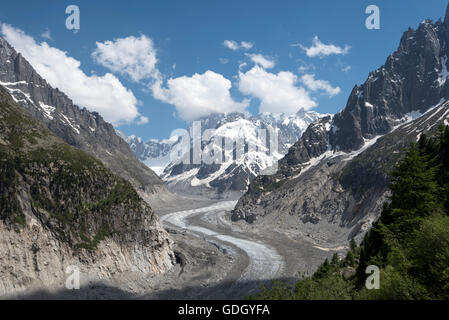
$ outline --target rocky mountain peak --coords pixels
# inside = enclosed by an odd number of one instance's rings
[[[43,123],[56,135],[64,140],[68,144],[87,152],[100,160],[110,169],[132,183],[136,188],[150,192],[157,190],[162,190],[166,187],[156,174],[136,159],[126,142],[116,134],[113,126],[105,121],[98,113],[83,109],[73,104],[72,100],[59,90],[51,87],[34,69],[29,62],[8,43],[5,39],[0,36],[0,85],[4,87],[18,104],[24,108],[36,119]]]
[[[233,158],[222,163],[204,164],[170,163],[170,153],[178,148],[181,141],[174,139],[158,141],[151,140],[144,142],[135,136],[124,137],[137,157],[143,162],[159,173],[172,189],[184,192],[196,192],[195,190],[222,194],[226,192],[240,192],[245,191],[250,181],[280,158],[301,136],[309,124],[323,116],[313,111],[307,111],[303,109],[292,115],[265,113],[254,116],[248,113],[213,114],[198,120],[203,134],[205,130],[212,130],[212,136],[201,142],[203,148],[211,148],[218,141],[243,135],[246,143],[250,142],[260,148],[259,152],[249,150],[237,158],[235,150],[231,153]],[[259,135],[258,130],[268,130],[278,128],[278,149],[269,155],[261,150],[268,147]],[[186,131],[191,133],[193,124],[191,122]],[[250,148],[246,144],[245,149]]]
[[[449,39],[449,28],[440,22],[434,23],[430,20],[424,20],[416,30],[409,28],[403,35],[397,50],[388,57],[384,65],[370,73],[364,84],[354,87],[345,108],[335,116],[333,123],[334,130],[330,134],[329,140],[333,149],[349,152],[361,148],[366,140],[389,132],[411,112],[424,112],[441,101],[449,98],[449,87],[446,81],[449,76],[447,62],[449,54],[447,43]]]
[[[299,141],[292,146],[287,154],[279,163],[279,171],[272,176],[260,177],[253,180],[244,196],[240,198],[232,216],[234,220],[244,219],[248,222],[271,227],[279,225],[279,221],[284,220],[282,228],[287,232],[302,233],[308,237],[312,235],[315,241],[329,240],[335,245],[336,241],[345,241],[365,232],[378,217],[388,193],[389,174],[403,151],[410,143],[418,141],[423,134],[434,134],[440,125],[449,125],[449,68],[448,64],[449,50],[449,22],[447,14],[444,23],[440,20],[435,23],[425,19],[416,30],[409,28],[403,35],[397,50],[388,57],[384,65],[369,73],[365,83],[354,87],[344,108],[331,119],[323,118],[309,125]]]

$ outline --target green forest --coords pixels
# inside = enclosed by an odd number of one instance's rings
[[[389,200],[385,203],[380,218],[376,221],[359,246],[352,240],[346,256],[341,260],[336,253],[329,262],[327,258],[311,277],[303,277],[292,287],[279,282],[263,289],[254,299],[285,300],[360,300],[383,299],[408,300],[449,299],[449,127],[440,127],[438,133],[430,138],[422,134],[419,140],[408,148],[391,173],[390,194]],[[366,271],[369,265],[375,265],[380,269],[379,289],[368,289],[365,284],[369,275]]]

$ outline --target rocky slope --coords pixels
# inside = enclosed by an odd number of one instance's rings
[[[73,265],[80,268],[82,286],[88,281],[106,280],[125,272],[147,274],[163,273],[171,268],[175,261],[170,238],[149,206],[142,200],[129,182],[115,175],[100,162],[86,153],[68,145],[32,117],[16,103],[6,90],[0,87],[0,297],[40,288],[65,289],[66,267]]]
[[[68,97],[57,89],[52,88],[33,68],[20,53],[17,53],[0,35],[0,85],[6,88],[17,103],[23,107],[36,119],[43,123],[57,136],[61,138],[70,145],[85,151],[100,160],[115,173],[128,180],[139,190],[151,193],[166,189],[164,184],[154,172],[136,159],[126,142],[117,135],[112,125],[104,121],[98,113],[90,112],[86,109],[81,109],[74,105]]]
[[[403,34],[397,51],[390,55],[383,66],[370,74],[365,83],[360,86],[355,86],[344,109],[334,117],[332,124],[332,130],[329,134],[329,142],[334,150],[350,151],[359,149],[364,143],[364,139],[371,139],[376,136],[386,134],[407,114],[411,112],[424,112],[441,101],[449,98],[448,66],[449,48],[449,7],[444,21],[438,20],[435,24],[430,20],[424,20],[416,30],[410,28]]]
[[[191,141],[187,162],[170,162],[170,153],[182,152],[183,142],[176,138],[160,142],[150,141],[144,143],[141,139],[131,136],[126,139],[137,157],[147,165],[156,164],[160,166],[165,163],[166,167],[161,176],[172,190],[190,193],[200,193],[224,195],[234,192],[245,192],[250,181],[251,181],[264,170],[275,164],[301,136],[303,132],[310,123],[323,116],[315,112],[300,110],[296,115],[277,115],[269,113],[261,114],[255,117],[245,113],[215,114],[201,119],[196,123],[201,125],[202,142],[200,151],[203,157],[201,161],[194,163],[193,159],[194,147]],[[218,161],[203,161],[205,153],[218,149],[220,153]],[[270,132],[275,132],[277,129],[278,141],[277,146],[270,147],[271,139]],[[186,131],[193,140],[193,122]],[[243,138],[239,153],[236,151],[238,147],[236,142],[239,137]],[[229,143],[227,149],[225,143]]]
[[[310,238],[315,243],[333,247],[346,244],[353,236],[359,239],[378,217],[388,194],[389,173],[394,164],[399,160],[402,150],[411,143],[417,141],[421,134],[431,135],[442,125],[449,125],[449,102],[445,103],[433,108],[417,119],[400,125],[388,134],[368,141],[361,149],[351,152],[336,152],[329,150],[316,156],[302,148],[303,139],[291,149],[291,153],[280,161],[280,170],[273,176],[258,177],[251,183],[249,191],[240,199],[232,215],[234,222],[243,219],[259,228],[278,229],[292,237]],[[289,165],[290,156],[296,152],[307,160]],[[318,130],[325,136],[325,130]]]
[[[449,98],[447,63],[449,36],[449,13],[443,22],[426,20],[420,24],[417,30],[410,29],[404,33],[397,51],[389,56],[384,66],[371,73],[363,85],[355,87],[350,96],[346,107],[332,118],[323,119],[309,126],[303,136],[280,162],[278,172],[272,176],[258,177],[251,184],[248,191],[240,200],[233,214],[233,220],[244,219],[257,225],[278,226],[295,235],[299,235],[330,244],[345,242],[348,238],[361,235],[379,215],[386,196],[389,171],[407,144],[416,140],[419,134],[435,130],[439,124],[447,123],[448,103],[442,103]]]

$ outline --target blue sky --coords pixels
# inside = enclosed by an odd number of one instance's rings
[[[223,95],[223,110],[245,109],[255,114],[262,108],[276,111],[277,105],[265,91],[255,87],[250,75],[273,81],[296,79],[293,85],[295,95],[303,94],[315,102],[314,110],[324,113],[335,113],[344,107],[349,94],[355,84],[363,83],[369,73],[384,63],[388,55],[396,49],[402,34],[409,26],[415,28],[424,18],[437,19],[444,16],[447,0],[420,0],[372,1],[356,0],[334,1],[305,0],[287,1],[216,1],[210,0],[172,1],[59,1],[41,0],[37,1],[9,1],[1,5],[0,21],[34,39],[38,49],[44,40],[49,47],[61,50],[80,63],[79,69],[87,76],[113,74],[113,83],[119,82],[123,95],[104,100],[98,111],[108,118],[111,113],[119,119],[122,114],[114,114],[118,109],[124,110],[132,105],[139,111],[134,120],[129,119],[134,116],[128,112],[126,121],[117,121],[117,128],[129,135],[134,134],[146,139],[155,138],[167,138],[173,129],[185,127],[186,119],[202,113],[188,113],[199,106],[179,106],[190,91],[192,75],[198,74],[203,86],[214,85],[203,101],[227,91],[230,97]],[[92,53],[98,48],[97,44],[126,38],[130,37],[150,39],[154,56],[158,59],[151,74],[137,81],[127,73],[115,70],[93,57]],[[71,3],[80,7],[81,29],[76,33],[65,28],[65,8]],[[305,49],[312,46],[314,37],[327,46],[333,45],[343,50],[345,54],[333,54],[325,56],[308,56]],[[365,8],[372,3],[380,8],[381,30],[368,30],[365,26]],[[234,40],[240,47],[242,40],[252,44],[251,48],[229,49],[222,43],[226,40]],[[275,65],[256,67],[250,56],[259,54]],[[151,85],[158,78],[166,98],[156,98]],[[122,97],[131,101],[127,104],[114,102]],[[174,81],[172,89],[168,84],[169,79],[182,79],[186,81]],[[16,38],[17,46],[29,43]],[[314,82],[307,87],[305,75]],[[139,125],[138,121],[146,118],[149,122]],[[31,62],[39,63],[39,57],[33,57]],[[98,95],[109,96],[106,91]],[[199,99],[192,97],[192,104]],[[74,102],[78,99],[74,90]],[[63,81],[77,81],[71,78]],[[98,90],[92,85],[92,91]]]

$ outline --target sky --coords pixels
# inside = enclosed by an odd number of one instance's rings
[[[0,32],[33,66],[51,85],[62,90],[78,105],[98,112],[118,129],[129,135],[133,134],[146,140],[168,138],[174,129],[185,128],[187,122],[212,113],[246,111],[255,115],[260,112],[293,113],[302,108],[323,113],[335,113],[343,108],[353,87],[364,82],[370,72],[381,66],[398,45],[403,32],[410,27],[415,28],[426,18],[436,20],[444,15],[448,0],[347,0],[343,1],[299,0],[218,1],[214,0],[110,1],[97,0],[73,1],[5,1],[0,12]],[[380,13],[380,29],[367,29],[365,23],[368,16],[365,9],[370,5],[377,5]],[[79,9],[79,30],[69,30],[65,23],[73,11],[66,14],[68,5],[76,5]]]

